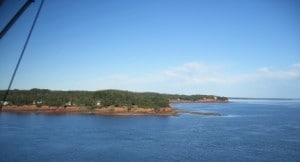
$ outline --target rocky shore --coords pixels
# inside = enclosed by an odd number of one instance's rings
[[[86,114],[107,115],[124,116],[145,115],[150,115],[169,116],[181,114],[188,114],[204,116],[223,116],[222,114],[209,112],[196,112],[184,110],[176,109],[168,107],[160,108],[156,109],[152,108],[140,108],[134,107],[136,108],[120,107],[105,107],[101,108],[89,109],[86,107],[70,106],[66,107],[44,106],[38,107],[35,105],[28,105],[18,106],[13,105],[9,106],[3,106],[2,112],[26,113],[33,113],[54,114]]]
[[[3,107],[2,111],[5,112],[30,112],[37,113],[58,114],[66,113],[75,114],[89,114],[110,115],[176,115],[177,113],[178,112],[174,109],[169,107],[154,109],[155,108],[137,108],[117,107],[107,107],[101,108],[89,109],[85,107],[79,107],[73,106],[65,107],[45,106],[38,107],[35,105],[29,105],[17,106],[11,105],[13,106],[7,106]]]
[[[182,114],[189,114],[193,115],[206,116],[225,116],[219,113],[209,112],[204,112],[190,111],[182,110],[178,110],[177,113]]]

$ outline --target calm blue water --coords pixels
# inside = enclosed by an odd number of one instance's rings
[[[119,161],[290,161],[300,161],[300,102],[292,101],[235,101],[227,104],[172,104],[176,108],[194,111],[216,112],[226,115],[222,117],[209,117],[185,114],[169,117],[145,116],[122,116],[72,115],[17,114],[9,113],[0,113],[0,161]]]

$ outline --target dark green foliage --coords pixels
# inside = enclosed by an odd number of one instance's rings
[[[196,101],[206,99],[215,99],[216,96],[217,101],[228,101],[228,98],[226,97],[222,97],[211,95],[178,95],[166,94],[167,98],[171,99],[172,100],[179,100],[177,99],[181,100],[192,101]]]
[[[72,105],[77,105],[79,106],[84,105],[89,105],[90,103],[90,99],[92,95],[92,92],[82,91],[52,91],[45,89],[38,89],[24,90],[20,90],[14,89],[16,90],[11,90],[8,96],[7,100],[10,104],[15,105],[26,105],[35,104],[41,106],[41,105],[58,106],[63,106],[67,103],[71,101]],[[0,94],[3,99],[4,91],[0,91]]]
[[[224,101],[228,101],[228,98],[226,97],[219,97],[218,95],[217,100]]]
[[[169,102],[167,97],[163,95],[156,93],[135,93],[127,91],[113,90],[105,90],[103,91],[96,91],[94,94],[94,99],[101,101],[101,105],[104,106],[112,106],[110,105],[117,106],[127,106],[130,108],[135,105],[139,107],[147,108],[148,107],[156,108],[163,107],[167,107],[169,106]]]
[[[143,93],[139,93],[127,91],[115,90],[89,91],[53,91],[46,89],[42,89],[20,90],[16,89],[10,91],[7,100],[12,105],[29,105],[34,104],[41,108],[42,105],[55,106],[85,106],[92,109],[98,107],[117,106],[127,106],[129,110],[134,107],[151,108],[169,107],[169,100],[182,100],[195,101],[203,99],[213,99],[217,97],[217,100],[222,101],[226,101],[229,99],[225,97],[220,97],[215,96],[211,95],[173,95],[169,94],[149,93],[151,92]],[[0,90],[1,101],[5,92],[4,90]]]
[[[133,106],[144,107],[142,108],[150,107],[155,108],[164,107],[168,107],[169,103],[168,99],[163,95],[156,93],[136,93],[127,91],[113,90],[107,90],[91,92],[87,91],[52,91],[44,89],[19,90],[15,89],[10,91],[7,100],[12,105],[28,105],[35,104],[39,107],[43,105],[56,106],[71,106],[69,105],[78,106],[86,106],[90,108],[113,106],[127,106],[130,108]],[[3,97],[5,90],[0,91],[0,97],[4,98]],[[97,105],[97,101],[101,103],[101,105]]]

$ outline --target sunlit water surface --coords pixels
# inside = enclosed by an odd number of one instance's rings
[[[225,116],[203,116],[188,114],[180,114],[176,116],[109,116],[87,115],[50,115],[29,113],[25,114],[5,113],[0,113],[0,161],[99,161],[290,161],[300,161],[300,101],[242,101],[236,100],[226,104],[172,104],[172,107],[188,111],[211,112],[220,113]]]

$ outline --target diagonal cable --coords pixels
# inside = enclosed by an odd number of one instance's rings
[[[3,108],[4,103],[6,100],[11,87],[15,77],[17,71],[19,67],[20,63],[22,59],[27,46],[31,36],[33,30],[38,18],[44,2],[44,0],[42,0],[39,7],[35,17],[32,25],[29,32],[24,45],[21,53],[16,66],[14,70],[13,74],[9,83],[9,85],[4,95],[2,103],[0,105],[0,111],[2,111],[2,106]]]

